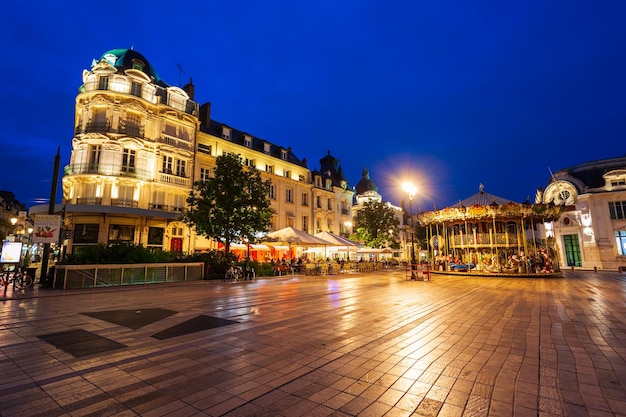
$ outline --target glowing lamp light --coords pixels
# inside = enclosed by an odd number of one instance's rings
[[[416,194],[417,188],[413,183],[409,182],[404,182],[402,185],[403,190],[408,194],[410,211],[410,215],[409,217],[411,236],[411,265],[416,263],[414,243],[413,217],[412,208],[412,201]]]
[[[409,199],[410,200],[412,200],[416,194],[417,188],[413,183],[409,182],[404,182],[402,185],[403,190],[408,193]]]

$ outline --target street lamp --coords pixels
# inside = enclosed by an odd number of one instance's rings
[[[411,263],[414,264],[416,263],[414,241],[413,224],[412,201],[417,191],[416,187],[413,183],[409,182],[404,182],[402,186],[403,190],[408,194],[410,210],[410,217],[409,217],[411,232]]]
[[[14,236],[13,239],[14,242],[17,241],[16,226],[18,219],[17,217],[12,217],[10,220],[12,227],[12,232]]]

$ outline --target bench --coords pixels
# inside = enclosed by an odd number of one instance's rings
[[[278,275],[281,276],[284,274],[288,274],[291,270],[290,266],[286,265],[275,265],[274,268],[274,275]]]

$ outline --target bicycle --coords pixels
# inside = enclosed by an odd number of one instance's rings
[[[243,277],[243,271],[241,267],[240,266],[236,266],[230,265],[227,269],[225,273],[224,281],[228,281],[235,282],[242,279]]]
[[[9,266],[4,268],[0,271],[0,283],[3,287],[3,295],[6,297],[7,290],[9,285],[13,284],[14,288],[22,291],[29,287],[33,285],[34,282],[32,277],[31,277],[22,270],[22,267],[14,265]]]

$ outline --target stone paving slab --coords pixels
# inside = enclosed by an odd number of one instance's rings
[[[626,416],[626,275],[609,272],[565,272],[562,278],[485,278],[435,275],[430,282],[406,280],[405,271],[384,271],[376,273],[339,275],[323,277],[289,276],[233,283],[211,282],[71,291],[45,290],[14,294],[0,304],[0,416],[514,416]],[[75,355],[42,339],[40,335],[89,333],[124,346],[88,355]],[[138,311],[155,313],[128,318]],[[152,337],[165,331],[167,338]],[[177,334],[171,329],[187,329]]]

